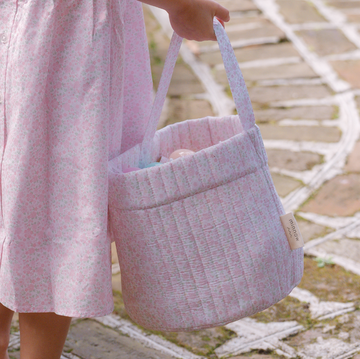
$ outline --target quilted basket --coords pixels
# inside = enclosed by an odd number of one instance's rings
[[[267,163],[267,158],[260,132],[255,122],[251,104],[245,84],[229,40],[222,26],[215,19],[214,27],[238,114],[221,118],[209,117],[177,123],[156,131],[158,123],[182,39],[175,34],[172,39],[159,87],[143,142],[109,162],[109,225],[111,236],[115,239],[121,270],[123,299],[129,316],[139,324],[149,329],[165,331],[186,331],[223,325],[263,310],[284,298],[300,282],[303,271],[303,248],[291,250],[280,220],[284,210],[273,184]],[[168,157],[175,149],[186,148],[195,151],[193,155],[180,158],[156,167],[144,168],[146,164],[156,161],[162,156]],[[122,173],[122,168],[131,166],[143,168],[134,172]]]

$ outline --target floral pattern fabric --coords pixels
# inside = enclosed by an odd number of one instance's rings
[[[141,6],[136,0],[0,0],[0,145],[1,157],[0,303],[17,312],[50,312],[73,317],[89,317],[106,315],[112,311],[110,240],[108,233],[108,161],[140,142],[144,134],[152,98],[152,85],[147,44]]]

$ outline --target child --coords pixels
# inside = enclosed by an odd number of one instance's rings
[[[110,262],[110,241],[107,235],[107,162],[141,141],[152,102],[152,85],[148,52],[140,3],[135,0],[0,0],[0,149],[1,153],[0,254],[0,359],[8,358],[7,349],[13,311],[20,312],[21,359],[54,359],[60,357],[72,317],[90,317],[107,315],[113,310]],[[222,22],[229,21],[229,12],[213,0],[143,0],[143,2],[163,8],[168,12],[173,28],[180,36],[198,41],[215,39],[212,22],[215,15]]]

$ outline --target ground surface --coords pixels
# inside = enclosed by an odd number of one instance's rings
[[[113,277],[115,309],[114,314],[104,318],[73,321],[62,358],[102,359],[119,358],[220,358],[224,357],[265,359],[281,357],[302,358],[360,358],[360,125],[359,117],[360,97],[360,0],[222,0],[231,12],[231,21],[226,27],[248,87],[258,125],[262,133],[274,182],[286,210],[295,212],[306,243],[305,273],[302,282],[287,298],[262,313],[222,327],[187,333],[152,333],[137,327],[129,318],[122,303],[120,275],[114,254]],[[198,43],[186,41],[177,65],[159,127],[183,120],[211,115],[226,115],[234,111],[220,54],[213,42]],[[155,88],[158,84],[169,41],[169,25],[162,12],[146,7],[145,12]],[[19,358],[18,322],[14,320],[10,349],[11,358]]]

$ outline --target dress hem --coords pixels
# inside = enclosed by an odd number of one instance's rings
[[[17,313],[54,313],[58,315],[63,316],[74,318],[89,318],[102,317],[108,315],[112,313],[114,309],[114,305],[112,305],[111,310],[105,310],[98,312],[87,313],[81,312],[74,312],[63,310],[58,310],[54,308],[38,309],[27,309],[20,307],[9,305],[4,301],[0,298],[0,304],[1,304],[10,310]]]

